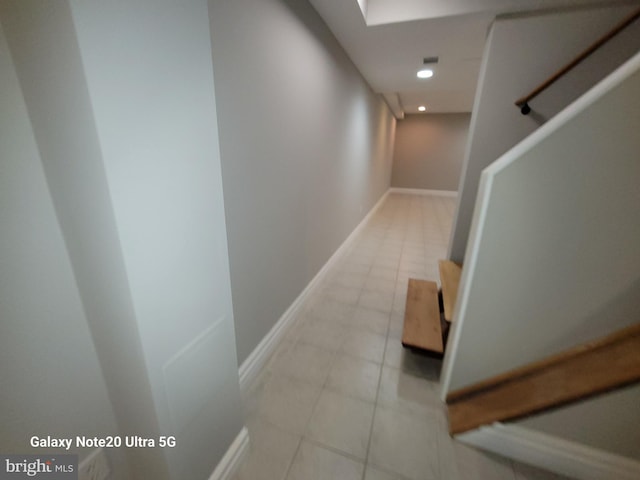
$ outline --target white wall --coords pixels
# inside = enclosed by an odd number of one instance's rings
[[[233,295],[239,362],[243,362],[336,249],[389,187],[393,136],[395,121],[382,99],[373,94],[319,16],[306,1],[280,0],[241,0],[230,2],[212,0],[210,4],[213,58],[220,125],[220,137]]]
[[[0,239],[0,346],[0,383],[2,387],[0,397],[0,450],[4,453],[41,453],[40,449],[32,448],[29,443],[31,435],[61,437],[73,435],[101,436],[118,434],[118,430],[97,356],[88,326],[73,270],[49,191],[37,146],[22,93],[3,30],[0,25],[0,221],[2,228]],[[117,478],[129,478],[126,467],[116,462],[113,466]],[[82,460],[91,449],[74,449]],[[48,452],[66,453],[58,449],[47,449]]]
[[[50,3],[34,0],[22,2],[2,2],[0,14],[20,83],[58,221],[63,235],[82,303],[121,435],[138,431],[155,433],[156,420],[153,410],[148,408],[151,398],[133,313],[103,172],[93,121],[67,2]],[[132,450],[127,452],[135,479],[135,468],[161,474],[163,463],[153,451]],[[61,404],[52,402],[50,408],[55,411]],[[52,355],[48,362],[56,362],[58,355]],[[68,430],[68,435],[73,435],[76,430]]]
[[[460,184],[456,219],[449,249],[450,259],[463,262],[477,192],[478,180],[483,169],[600,80],[640,48],[640,22],[636,22],[530,103],[534,112],[524,117],[514,104],[515,100],[528,93],[625,17],[635,7],[612,7],[606,8],[512,18],[497,19],[493,25],[485,48]]]
[[[578,5],[602,4],[602,0],[537,0],[533,2],[524,2],[517,0],[431,0],[427,2],[423,0],[395,0],[391,2],[387,0],[368,0],[367,11],[367,24],[371,26],[384,24],[459,15],[466,15],[490,12],[511,12],[526,11],[529,5],[533,5],[540,10],[545,9],[574,8]],[[616,1],[620,3],[625,0],[608,0],[609,2]]]
[[[205,0],[179,4],[169,1],[144,1],[121,3],[90,1],[51,2],[33,0],[4,3],[2,14],[51,193],[121,434],[133,433],[145,436],[176,435],[176,449],[127,449],[134,478],[207,478],[242,426],[219,157],[207,4]]]
[[[454,319],[444,369],[445,392],[452,391],[596,339],[637,322],[640,305],[640,209],[640,165],[638,161],[640,116],[635,100],[640,98],[640,53],[543,127],[483,171]],[[638,453],[637,447],[616,448],[622,445],[637,445],[637,408],[616,408],[622,403],[640,405],[640,387],[627,390],[622,399],[616,394],[594,398],[585,406],[571,406],[525,424],[559,436],[601,447],[622,455]],[[632,415],[616,419],[607,431],[602,429],[603,419],[626,414]],[[581,411],[592,412],[569,430],[563,427],[575,421]],[[609,444],[610,428],[616,428],[617,441]]]
[[[396,131],[391,182],[391,187],[457,191],[469,128],[470,114],[419,114],[406,116],[403,120],[398,121]]]
[[[161,431],[165,434],[179,434],[179,447],[166,451],[174,478],[206,478],[242,426],[227,251],[207,4],[206,0],[178,4],[172,1],[141,1],[124,4],[84,0],[71,2],[72,10],[92,104],[125,264]]]

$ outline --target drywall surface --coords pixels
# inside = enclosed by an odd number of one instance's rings
[[[147,378],[117,238],[90,106],[68,3],[34,1],[2,2],[0,15],[20,83],[58,221],[63,235],[84,310],[121,435],[138,431],[154,433],[155,420]],[[136,450],[126,452],[135,479],[135,467],[163,478],[160,457],[153,450]],[[51,357],[50,362],[57,362],[57,355]]]
[[[69,257],[47,185],[36,142],[4,32],[0,26],[0,181],[0,266],[0,382],[2,386],[0,396],[0,450],[5,454],[42,453],[42,449],[30,447],[30,436],[66,438],[78,435],[94,436],[117,435],[118,431],[100,366],[88,326]],[[113,467],[119,478],[129,478],[127,470]],[[73,453],[78,453],[82,460],[92,449],[73,449]],[[47,449],[47,452],[68,453],[61,449]]]
[[[458,187],[469,127],[470,114],[427,114],[423,115],[408,115],[397,123],[396,132],[391,183],[392,187],[455,191]]]
[[[517,422],[520,426],[557,436],[640,461],[640,429],[636,428],[640,415],[640,386],[636,385],[583,401],[573,405],[567,406]],[[626,432],[622,436],[619,432]]]
[[[485,47],[460,184],[456,218],[449,250],[450,259],[463,262],[475,203],[479,178],[482,170],[600,80],[640,49],[640,25],[638,21],[595,53],[530,103],[534,112],[524,117],[513,102],[529,92],[615,25],[631,11],[634,7],[611,7],[598,9],[515,18],[497,19],[493,25]]]
[[[225,224],[207,1],[199,0],[182,3],[167,0],[148,0],[122,3],[76,0],[70,2],[86,77],[122,252],[161,434],[177,436],[177,447],[164,450],[172,478],[207,478],[242,427]]]
[[[219,124],[232,286],[239,363],[243,362],[336,249],[389,187],[395,121],[382,99],[374,95],[316,12],[306,1],[280,0],[241,0],[232,2],[210,1],[210,10],[214,72]]]
[[[633,99],[640,98],[640,53],[546,125],[485,170],[481,178],[478,208],[475,213],[444,370],[445,391],[455,390],[604,336],[637,322],[640,309],[640,209],[640,165],[638,161],[640,114]],[[543,422],[546,432],[581,439],[593,443],[603,418],[622,414],[614,397],[599,397],[590,401],[588,406],[566,407],[601,412],[580,420],[585,424],[568,433],[563,430],[563,422]],[[633,443],[637,437],[637,415],[617,420],[619,443]],[[625,393],[623,401],[638,401],[638,388]],[[569,422],[577,415],[574,410],[564,421]],[[638,412],[627,407],[626,413]]]
[[[207,478],[242,427],[220,169],[207,3],[203,0],[184,4],[167,1],[123,2],[3,2],[2,17],[53,201],[120,433],[158,439],[160,435],[177,437],[176,448],[126,448],[133,478]]]

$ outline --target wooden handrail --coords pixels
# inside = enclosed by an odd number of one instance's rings
[[[515,101],[515,105],[520,107],[522,115],[527,115],[531,110],[528,103],[530,101],[568,72],[597,50],[603,45],[640,17],[640,8],[627,17],[606,34],[601,37],[582,52],[569,63],[560,69],[528,94]]]
[[[604,337],[558,354],[450,393],[447,398],[451,434],[457,434],[498,421],[512,420],[577,401],[640,381],[640,323]]]

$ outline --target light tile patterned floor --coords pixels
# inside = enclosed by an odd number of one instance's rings
[[[391,194],[324,282],[306,303],[295,323],[263,371],[244,395],[251,442],[250,452],[235,480],[560,480],[557,476],[473,449],[452,441],[448,434],[445,411],[438,397],[441,361],[402,349],[400,341],[408,279],[412,277],[439,281],[437,261],[445,257],[455,204],[454,200],[446,197]]]

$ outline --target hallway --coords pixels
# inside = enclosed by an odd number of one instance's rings
[[[455,206],[455,199],[439,196],[424,196],[391,193],[356,238],[351,248],[338,262],[304,305],[296,321],[265,368],[243,395],[252,448],[235,480],[315,479],[418,480],[556,480],[560,477],[477,451],[452,441],[447,432],[446,413],[438,399],[441,361],[404,350],[400,342],[408,278],[414,277],[438,281],[438,259],[444,259]]]

